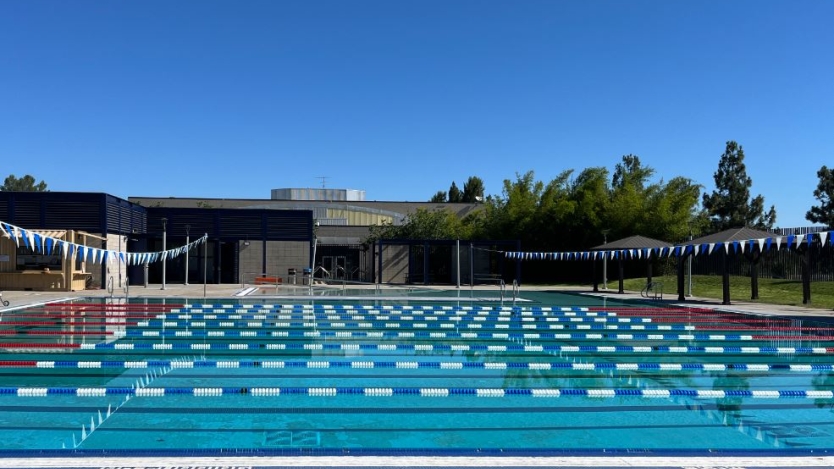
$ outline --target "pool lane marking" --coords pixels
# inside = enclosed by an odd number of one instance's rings
[[[356,361],[334,360],[162,360],[130,361],[8,361],[0,361],[0,368],[119,368],[140,369],[161,367],[182,368],[303,368],[312,369],[331,368],[372,369],[376,368],[389,369],[433,369],[447,370],[480,369],[494,370],[499,369],[557,370],[644,371],[738,371],[759,372],[782,371],[803,373],[825,371],[834,371],[834,364],[809,363],[804,364],[734,363],[612,363],[608,362],[596,363],[534,362],[461,362],[439,361]]]
[[[834,347],[739,347],[733,346],[721,347],[679,346],[631,346],[619,345],[615,346],[503,345],[429,344],[375,344],[289,343],[237,343],[221,344],[199,343],[103,343],[96,344],[86,343],[0,343],[0,348],[17,349],[61,349],[100,350],[195,350],[199,351],[214,350],[259,351],[270,350],[289,350],[374,351],[413,351],[506,352],[589,353],[669,353],[678,354],[695,353],[718,354],[810,354],[819,355],[834,354]]]
[[[728,389],[645,389],[623,388],[600,389],[596,388],[485,388],[463,387],[442,388],[392,387],[367,388],[359,387],[258,387],[237,386],[204,388],[192,387],[0,387],[0,398],[5,396],[28,397],[43,397],[59,395],[70,395],[78,397],[103,397],[112,395],[146,397],[180,396],[213,397],[249,395],[257,397],[297,395],[323,397],[348,396],[383,397],[400,396],[441,397],[463,396],[488,398],[507,397],[531,397],[554,398],[566,396],[598,398],[634,397],[653,398],[687,397],[699,399],[745,398],[764,399],[834,399],[834,391],[814,390],[750,390]]]

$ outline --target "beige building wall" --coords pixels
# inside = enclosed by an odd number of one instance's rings
[[[16,272],[16,264],[17,260],[16,253],[16,246],[14,242],[11,238],[7,238],[0,236],[0,273],[11,273]]]
[[[327,214],[328,218],[337,219],[347,219],[347,226],[361,226],[380,225],[384,223],[393,223],[393,216],[365,212],[345,209],[328,209]]]
[[[119,289],[123,287],[126,282],[127,269],[126,263],[122,261],[118,254],[121,247],[121,252],[125,252],[127,245],[127,237],[116,234],[107,234],[106,241],[107,250],[117,254],[108,259],[106,266],[106,275],[113,278],[113,284],[115,289]],[[92,272],[94,277],[101,274],[101,269],[93,269],[99,272]],[[102,284],[106,289],[106,281]]]

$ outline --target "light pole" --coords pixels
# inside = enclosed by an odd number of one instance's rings
[[[604,249],[603,254],[603,289],[607,291],[607,263],[608,251]],[[609,230],[603,230],[602,233],[604,237],[604,245],[608,244],[607,243],[607,235],[609,232]]]
[[[185,224],[186,236],[186,242],[185,265],[185,286],[189,285],[188,281],[189,271],[189,256],[190,254],[188,245],[189,245],[190,224]]]
[[[162,263],[162,285],[161,290],[166,290],[166,254],[165,252],[167,248],[167,218],[164,217],[161,219],[163,227],[163,243],[162,250],[163,254]]]

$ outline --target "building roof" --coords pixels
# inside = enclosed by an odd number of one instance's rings
[[[780,235],[769,232],[746,227],[734,228],[680,243],[678,245],[693,245],[710,244],[737,241],[745,241],[755,239],[773,238]]]
[[[632,249],[659,248],[670,247],[673,245],[671,243],[638,235],[635,235],[617,240],[591,248],[591,250],[609,250]]]

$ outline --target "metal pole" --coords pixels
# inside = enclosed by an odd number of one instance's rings
[[[206,299],[206,295],[207,273],[207,247],[208,241],[207,236],[204,242],[204,250],[203,248],[204,254],[204,300]]]
[[[608,251],[603,251],[603,289],[606,290],[608,289],[607,284],[607,265]],[[607,230],[603,230],[604,241],[604,245],[608,244],[607,243]]]
[[[456,288],[460,290],[460,240],[456,240],[456,249],[457,263],[456,261],[457,269],[457,275]]]
[[[166,261],[167,237],[167,218],[163,217],[161,220],[163,225],[163,235],[162,258],[162,285],[161,290],[166,290]]]
[[[692,298],[692,262],[693,254],[690,254],[688,261],[688,292],[687,296]],[[691,230],[690,233],[689,240],[692,241],[693,237]],[[694,247],[693,252],[694,254]]]
[[[189,275],[189,258],[190,254],[188,246],[190,241],[189,234],[190,236],[190,224],[185,225],[186,233],[186,241],[185,264],[185,281],[184,283],[186,286],[189,285],[188,279]]]
[[[473,243],[470,243],[470,290],[471,292],[474,288],[474,250]]]
[[[119,240],[119,255],[117,256],[118,274],[119,288],[123,287],[122,286],[122,238],[121,219],[121,215],[119,218],[119,232],[118,236]]]

